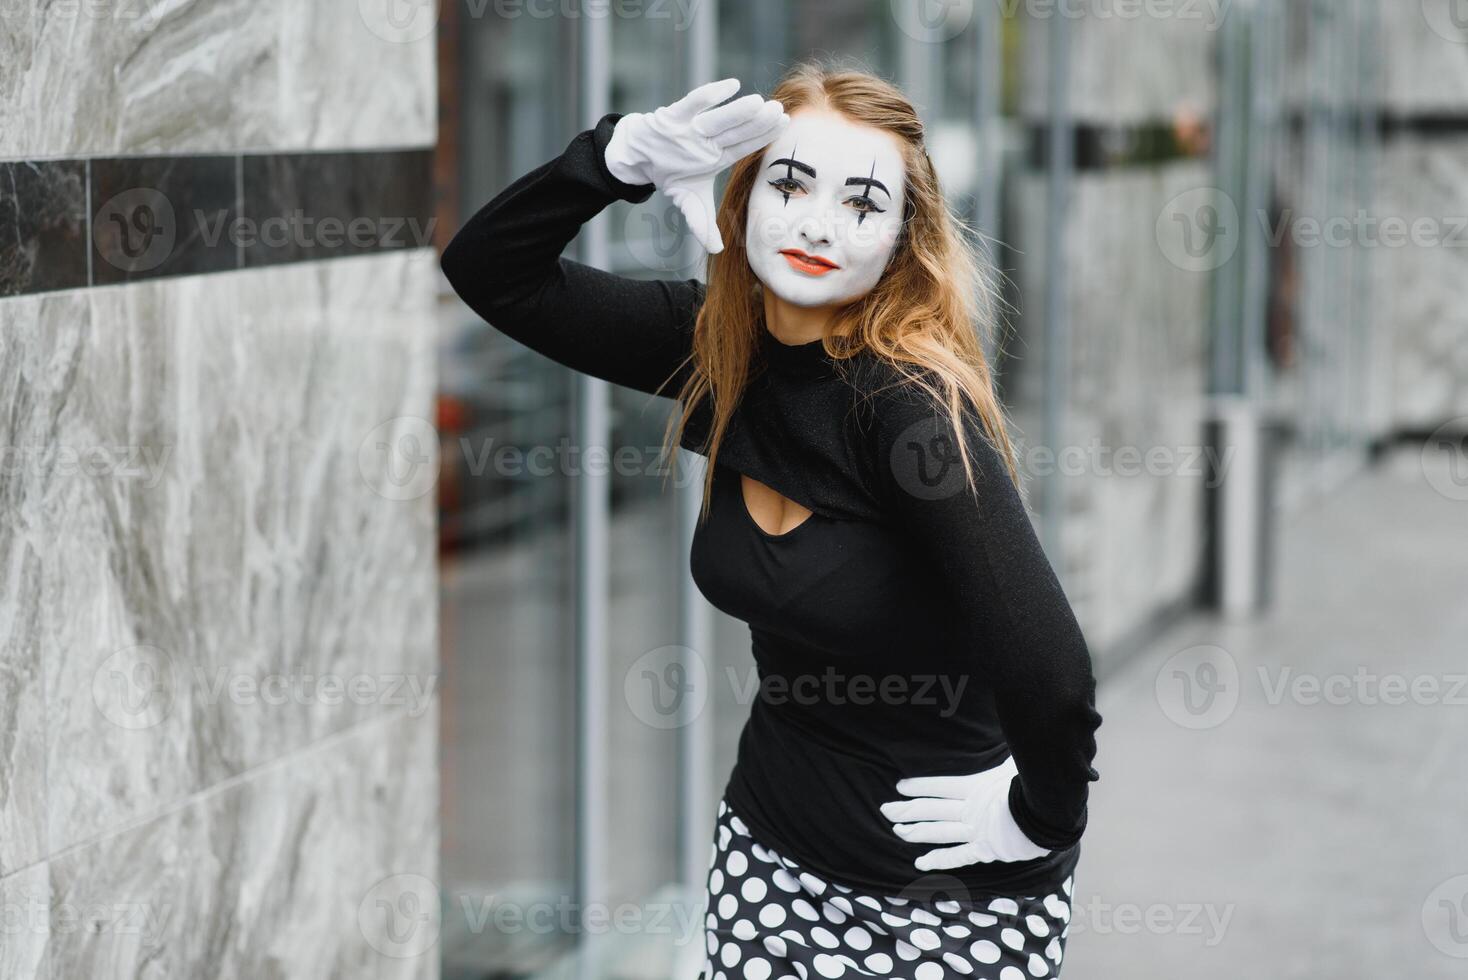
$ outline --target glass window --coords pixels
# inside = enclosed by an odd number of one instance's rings
[[[561,955],[569,937],[535,930],[502,933],[459,912],[463,908],[560,902],[572,892],[575,863],[575,746],[568,475],[559,466],[538,474],[496,462],[499,448],[556,447],[570,432],[571,372],[503,337],[455,300],[446,301],[441,323],[440,421],[444,445],[441,512],[442,792],[441,883],[449,908],[441,941],[444,978],[531,974]],[[454,73],[444,117],[458,123],[439,151],[451,153],[463,221],[515,178],[560,152],[573,131],[571,77],[564,71],[567,34],[560,18],[475,16],[463,12],[445,27],[453,54],[442,67]]]

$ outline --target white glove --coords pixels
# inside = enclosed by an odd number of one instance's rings
[[[674,103],[649,113],[630,113],[619,118],[603,154],[607,168],[615,178],[629,184],[652,184],[666,194],[681,211],[693,235],[710,255],[722,251],[723,242],[715,220],[714,177],[741,158],[770,144],[790,121],[781,104],[753,93],[722,106],[717,105],[737,92],[741,82],[733,77],[701,85]]]
[[[907,842],[957,845],[928,851],[914,862],[921,871],[950,869],[976,863],[1020,861],[1043,857],[1051,852],[1033,843],[1015,822],[1008,801],[1011,782],[1018,772],[1012,756],[998,767],[970,775],[907,778],[896,783],[898,792],[915,799],[885,803],[880,808],[885,817],[894,822],[894,832]]]

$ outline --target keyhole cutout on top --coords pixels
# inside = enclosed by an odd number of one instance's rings
[[[752,522],[764,533],[771,536],[783,536],[791,533],[812,517],[811,510],[787,498],[763,483],[741,473],[740,478],[743,505]]]

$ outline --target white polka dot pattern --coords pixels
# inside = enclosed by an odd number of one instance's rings
[[[1059,977],[1071,912],[1072,879],[1050,894],[964,903],[948,899],[933,901],[862,893],[839,883],[827,881],[753,839],[746,824],[721,800],[708,878],[707,955],[699,980],[835,980],[877,977],[898,980],[1040,980]]]

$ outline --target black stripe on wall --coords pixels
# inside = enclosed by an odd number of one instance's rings
[[[163,277],[229,271],[239,267],[233,246],[228,240],[228,223],[237,213],[236,175],[233,156],[213,156],[98,158],[90,161],[92,265],[92,285],[111,285]]]
[[[117,157],[61,160],[0,162],[0,297],[350,256],[432,245],[432,150],[425,148],[331,152]]]
[[[1312,118],[1328,125],[1335,121],[1348,134],[1373,134],[1383,142],[1406,139],[1428,142],[1439,140],[1461,140],[1468,135],[1468,115],[1448,113],[1404,114],[1392,112],[1380,112],[1368,116],[1356,110],[1340,110],[1333,118],[1331,113],[1323,109],[1313,116],[1297,113],[1291,115],[1288,120],[1291,135],[1298,138],[1304,135]]]
[[[1172,126],[1165,123],[1126,125],[1104,125],[1080,123],[1071,126],[1075,169],[1080,172],[1153,165],[1195,158],[1200,155],[1180,141]],[[1432,140],[1461,140],[1468,137],[1468,115],[1454,114],[1377,114],[1369,117],[1359,112],[1346,112],[1338,120],[1348,132],[1353,127],[1359,132],[1373,132],[1383,141],[1403,139]],[[1027,125],[1027,165],[1034,169],[1043,169],[1047,166],[1049,130],[1045,123],[1033,122]],[[1307,116],[1294,112],[1285,122],[1295,138],[1302,137],[1307,123]]]
[[[87,170],[85,160],[62,160],[37,162],[0,163],[0,296],[80,287],[88,284],[87,225]]]
[[[1384,114],[1378,117],[1377,125],[1379,133],[1384,140],[1403,138],[1414,138],[1424,140],[1447,139],[1462,139],[1468,136],[1468,115],[1454,114],[1428,114],[1416,115]]]
[[[395,154],[337,153],[252,156],[243,158],[243,208],[247,226],[259,227],[260,234],[243,248],[244,266],[252,267],[358,254],[404,247],[423,247],[431,244],[432,154],[423,151]]]
[[[1154,123],[1115,125],[1077,123],[1070,126],[1074,166],[1077,171],[1098,171],[1126,167],[1149,166],[1170,162],[1207,156],[1206,147],[1192,148],[1183,143],[1174,127],[1168,123]],[[1049,155],[1049,126],[1041,122],[1033,122],[1027,125],[1027,163],[1030,168],[1040,170],[1047,168]]]

